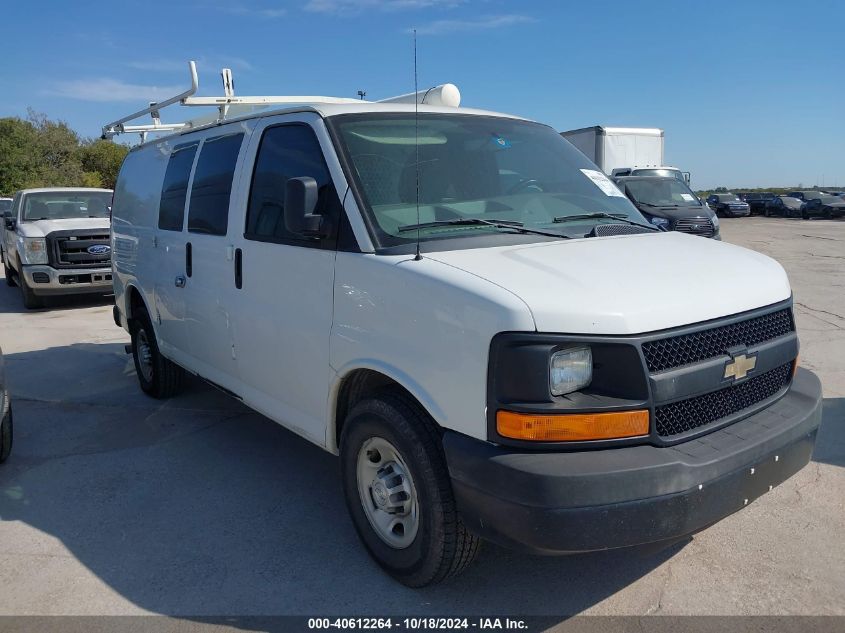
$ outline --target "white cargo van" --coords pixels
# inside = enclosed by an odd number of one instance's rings
[[[420,92],[420,105],[323,99],[234,117],[230,109],[209,125],[173,125],[177,133],[133,147],[120,171],[114,200],[113,241],[117,323],[130,333],[140,387],[156,399],[175,395],[185,372],[201,376],[287,428],[340,457],[343,490],[351,517],[365,547],[385,570],[410,587],[434,583],[460,571],[473,559],[481,538],[530,552],[567,553],[669,541],[696,532],[735,512],[800,470],[809,461],[820,419],[821,388],[817,377],[799,367],[790,285],[781,265],[761,254],[721,242],[654,230],[610,180],[550,127],[508,115],[433,104]],[[105,134],[165,127],[158,119],[151,126],[108,125]]]

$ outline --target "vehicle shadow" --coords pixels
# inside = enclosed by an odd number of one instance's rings
[[[183,395],[163,403],[140,395],[130,359],[117,343],[77,345],[6,355],[14,408],[16,437],[12,456],[0,470],[0,538],[19,521],[57,539],[57,561],[67,552],[126,600],[150,612],[186,617],[219,616],[401,614],[510,614],[562,616],[581,612],[654,570],[683,547],[687,540],[668,548],[644,548],[556,558],[526,556],[485,544],[478,561],[463,576],[438,587],[412,591],[394,582],[373,563],[357,539],[341,495],[336,458],[195,379],[189,382]],[[50,573],[34,591],[67,599],[62,612],[80,612],[65,572]],[[72,365],[85,379],[63,388]],[[253,627],[248,619],[229,626]],[[69,571],[79,573],[73,560]]]
[[[845,398],[824,398],[823,421],[818,433],[816,445],[813,456],[813,461],[845,467]]]

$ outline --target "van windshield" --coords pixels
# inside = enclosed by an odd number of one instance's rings
[[[649,178],[626,180],[625,185],[629,194],[637,202],[652,206],[700,206],[700,203],[695,195],[685,184],[673,178]]]
[[[30,193],[25,196],[21,217],[22,221],[29,221],[84,218],[108,218],[112,196],[112,192],[82,192],[71,191],[67,192],[52,192]]]
[[[414,243],[418,233],[407,229],[421,224],[419,239],[425,241],[481,236],[510,231],[505,227],[479,223],[458,224],[453,221],[479,219],[495,223],[515,223],[523,227],[571,237],[587,235],[597,223],[614,222],[613,218],[584,218],[562,223],[561,217],[603,213],[645,224],[645,219],[610,180],[578,150],[549,127],[525,121],[489,116],[420,113],[417,126],[413,114],[372,113],[331,117],[329,121],[348,166],[348,171],[362,202],[376,243],[383,247]],[[528,234],[525,239],[551,239]],[[419,195],[419,214],[415,204]]]

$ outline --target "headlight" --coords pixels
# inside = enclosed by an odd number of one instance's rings
[[[46,240],[43,238],[32,238],[18,237],[18,244],[19,248],[18,251],[23,264],[27,265],[34,264],[48,264],[48,257],[46,247]]]
[[[714,227],[718,229],[720,224],[718,216],[714,212],[710,217],[711,220]]]
[[[650,217],[649,222],[653,225],[663,230],[669,230],[670,226],[670,220],[660,217]]]
[[[550,381],[551,393],[556,396],[567,394],[583,388],[590,384],[592,377],[592,355],[590,347],[575,347],[558,351],[552,354],[550,361]]]

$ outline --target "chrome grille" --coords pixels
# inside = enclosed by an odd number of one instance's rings
[[[712,237],[715,233],[715,228],[710,218],[706,217],[694,217],[692,218],[682,218],[675,223],[674,230],[681,232],[707,237]]]

